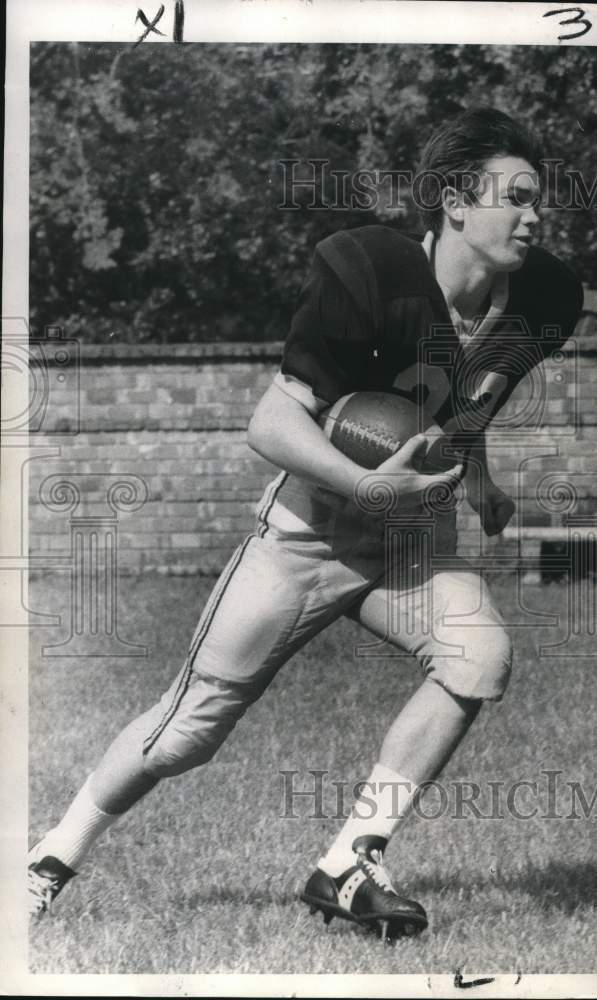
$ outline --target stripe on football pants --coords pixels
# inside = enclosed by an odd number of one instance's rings
[[[181,701],[188,689],[193,672],[193,662],[202,643],[206,636],[216,611],[249,543],[254,539],[256,535],[250,535],[236,551],[227,566],[211,594],[192,639],[191,644],[180,675],[179,682],[173,696],[171,705],[151,734],[144,740],[144,753],[148,752],[176,713]]]
[[[259,537],[264,537],[269,529],[268,517],[279,492],[286,481],[288,474],[287,472],[282,472],[267,487],[257,512],[257,518],[260,523],[257,533]]]
[[[264,537],[269,527],[267,519],[277,495],[287,477],[288,473],[281,473],[267,488],[257,516],[261,524],[256,533],[249,535],[233,555],[212,591],[191,641],[188,653],[180,673],[179,681],[173,696],[172,703],[150,735],[144,741],[143,752],[147,753],[155,743],[174,716],[190,685],[193,673],[193,663],[206,636],[227,588],[242,559],[249,543],[257,537]]]

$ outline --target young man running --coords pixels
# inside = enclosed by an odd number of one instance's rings
[[[379,225],[338,233],[319,244],[294,317],[281,368],[255,412],[249,428],[249,445],[283,470],[263,494],[255,530],[236,551],[216,585],[195,632],[185,664],[163,699],[130,724],[114,741],[61,820],[31,851],[29,873],[32,910],[40,915],[79,868],[98,836],[162,779],[209,762],[247,708],[260,696],[282,665],[312,637],[341,615],[349,615],[374,633],[399,645],[416,656],[425,678],[388,730],[367,785],[368,810],[355,808],[307,882],[302,898],[328,920],[335,915],[375,928],[383,937],[418,932],[428,924],[423,906],[397,893],[383,866],[383,849],[410,807],[420,785],[438,776],[476,717],[483,701],[502,698],[510,671],[512,646],[480,573],[455,556],[454,514],[436,516],[434,553],[442,560],[405,565],[387,575],[381,519],[365,512],[355,498],[363,476],[393,490],[399,506],[431,483],[455,484],[463,467],[427,478],[415,469],[422,439],[411,440],[372,474],[333,448],[316,421],[320,411],[348,393],[364,390],[399,391],[424,400],[427,409],[468,456],[465,481],[468,498],[488,534],[500,532],[513,512],[513,503],[492,483],[486,469],[482,431],[525,373],[571,335],[582,305],[582,286],[570,270],[546,251],[530,246],[538,221],[540,154],[533,138],[509,117],[491,108],[462,114],[432,135],[422,155],[419,190],[428,230],[422,241]],[[420,350],[440,328],[444,360],[431,364]],[[387,636],[388,609],[399,626]]]

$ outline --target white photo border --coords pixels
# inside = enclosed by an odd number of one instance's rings
[[[335,996],[440,997],[463,996],[452,975],[206,975],[33,975],[28,972],[24,867],[27,839],[27,629],[0,628],[0,654],[2,661],[0,814],[2,818],[0,900],[0,989],[6,994],[42,996],[187,996]],[[446,0],[186,0],[183,42],[328,42],[523,45],[597,45],[597,3],[453,2]],[[135,18],[140,5],[151,18],[160,4],[141,0],[8,0],[7,21],[3,299],[3,317],[28,317],[29,83],[29,45],[37,41],[121,42],[132,45],[141,34]],[[489,984],[467,989],[470,997],[591,997],[597,995],[597,975],[493,975]],[[14,498],[27,495],[26,477],[21,480],[15,449],[4,445],[2,454],[0,559],[10,550],[10,541],[19,523]],[[26,374],[5,384],[3,413],[27,410],[28,387]],[[173,23],[174,1],[167,2],[162,29]],[[568,41],[560,36],[577,32],[585,19],[592,26],[579,37]],[[571,10],[586,12],[564,28],[561,23]],[[0,601],[6,594],[8,572],[0,572]],[[143,44],[175,44],[168,35],[163,39],[148,38]],[[22,525],[24,552],[27,545],[27,525]]]

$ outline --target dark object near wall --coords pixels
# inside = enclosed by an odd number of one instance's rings
[[[584,538],[579,540],[569,541],[545,541],[541,542],[540,560],[541,583],[568,581],[577,581],[581,579],[590,579],[597,582],[597,540],[593,538]]]

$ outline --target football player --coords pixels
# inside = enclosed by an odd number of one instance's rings
[[[137,718],[115,739],[58,824],[31,850],[29,871],[32,911],[40,915],[78,870],[97,837],[163,779],[208,762],[285,662],[316,634],[343,614],[413,654],[423,671],[421,684],[390,726],[366,785],[367,808],[359,809],[360,798],[308,880],[302,898],[328,922],[334,915],[375,929],[383,938],[415,933],[428,925],[423,906],[399,893],[383,865],[384,847],[408,814],[422,784],[437,777],[475,719],[483,702],[502,699],[511,669],[511,642],[481,574],[456,556],[455,513],[436,514],[433,551],[443,558],[437,563],[405,557],[389,574],[385,559],[383,519],[364,510],[357,491],[362,480],[392,489],[399,511],[432,482],[453,488],[463,474],[468,497],[488,534],[499,533],[513,512],[513,503],[490,481],[482,432],[525,373],[570,337],[582,307],[582,286],[569,268],[532,242],[539,219],[541,153],[533,136],[503,112],[483,107],[463,113],[434,133],[422,153],[417,190],[427,233],[418,239],[381,225],[331,235],[319,244],[296,310],[279,372],[257,407],[249,427],[249,445],[283,471],[265,490],[254,531],[231,557],[203,611],[183,667],[160,701]],[[344,395],[363,390],[401,392],[422,399],[466,461],[428,477],[416,470],[425,439],[417,435],[371,474],[336,449],[321,431],[317,416]],[[423,349],[441,331],[440,361]],[[396,625],[388,635],[388,612]]]

